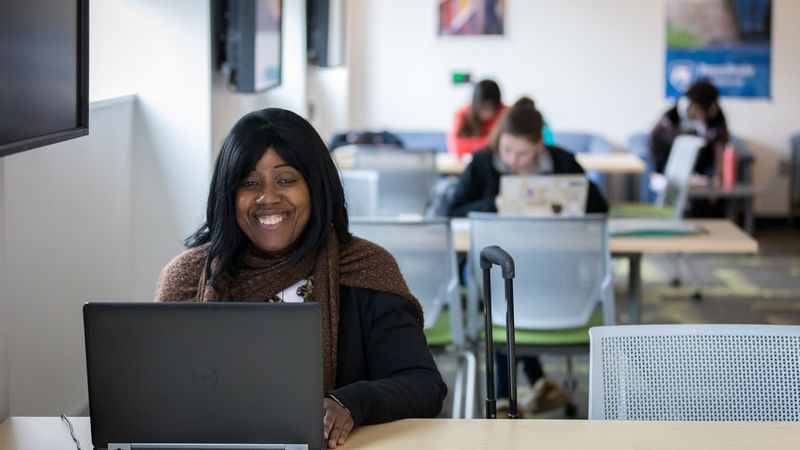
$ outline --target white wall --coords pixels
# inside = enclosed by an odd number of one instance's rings
[[[178,221],[179,229],[187,234],[203,221],[210,166],[211,85],[210,40],[210,6],[208,1],[184,0],[135,0],[130,12],[133,21],[139,25],[135,37],[138,50],[136,55],[139,67],[136,92],[140,101],[143,123],[151,140],[151,148],[154,159],[163,172],[160,175],[165,184],[170,207],[175,208],[174,215]]]
[[[106,86],[93,99],[134,91],[138,96],[90,103],[90,136],[5,157],[2,182],[5,205],[0,204],[0,216],[6,220],[5,247],[0,257],[5,263],[5,285],[0,287],[0,303],[8,332],[8,391],[2,389],[2,364],[0,368],[0,399],[8,392],[11,415],[51,415],[80,412],[87,403],[81,305],[84,300],[152,301],[159,270],[182,249],[181,241],[203,221],[210,169],[210,7],[208,1],[183,0],[105,0],[91,9],[90,54],[92,86]]]
[[[135,36],[140,25],[137,21],[123,19],[130,14],[135,3],[124,0],[103,0],[90,3],[90,43],[89,48],[91,61],[89,74],[90,102],[134,94],[136,89],[138,74],[137,42],[129,37]]]
[[[212,75],[211,113],[212,125],[212,152],[215,157],[228,131],[241,116],[255,110],[270,107],[278,107],[290,110],[304,117],[307,117],[306,28],[306,0],[283,0],[282,80],[280,86],[254,94],[237,93],[228,83],[228,77],[220,71],[214,71]]]
[[[348,116],[343,112],[348,110],[348,82],[349,72],[347,66],[337,67],[309,67],[308,74],[309,119],[320,134],[325,142],[329,143],[336,132],[340,132],[348,128]]]
[[[81,304],[88,300],[120,300],[126,298],[132,287],[132,259],[130,214],[131,204],[131,138],[133,111],[133,98],[91,104],[90,110],[90,136],[84,137],[5,157],[6,272],[6,307],[10,336],[9,358],[10,380],[10,405],[12,415],[56,415],[61,412],[72,414],[82,405],[86,396],[85,367],[82,329]]]
[[[134,0],[128,12],[138,26],[132,38],[135,43],[138,70],[135,88],[139,101],[134,120],[132,169],[134,173],[132,210],[135,283],[133,293],[137,298],[152,299],[158,274],[163,266],[182,249],[182,241],[204,221],[211,162],[211,38],[209,1],[183,0]]]
[[[664,99],[665,1],[625,0],[508,0],[505,37],[436,37],[437,8],[431,0],[350,0],[347,7],[349,88],[348,113],[350,128],[447,129],[454,110],[468,101],[472,90],[467,86],[455,86],[450,83],[452,71],[470,71],[475,78],[492,77],[499,81],[506,101],[510,103],[523,94],[532,96],[555,130],[584,130],[606,136],[620,151],[631,133],[649,130],[669,103]],[[800,17],[800,1],[774,0],[772,71],[773,100],[723,99],[722,104],[733,132],[745,138],[757,156],[755,183],[764,190],[756,206],[760,214],[780,214],[786,211],[788,187],[786,177],[775,176],[779,160],[788,157],[788,136],[800,127],[800,62],[796,49],[800,42],[800,30],[795,25]]]

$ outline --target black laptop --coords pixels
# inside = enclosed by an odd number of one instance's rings
[[[92,438],[95,448],[124,449],[149,448],[323,448],[321,319],[319,305],[314,303],[282,304],[254,303],[88,303],[83,306]]]

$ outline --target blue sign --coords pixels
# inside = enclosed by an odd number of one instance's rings
[[[734,48],[730,49],[706,49],[700,50],[668,49],[666,65],[666,97],[679,97],[695,80],[706,79],[712,82],[723,96],[748,97],[770,97],[770,61],[771,53],[769,48]]]
[[[767,98],[771,97],[771,0],[686,1],[682,0],[670,0],[667,4],[667,45],[665,71],[665,93],[667,97],[679,97],[694,81],[705,79],[715,84],[722,96]]]

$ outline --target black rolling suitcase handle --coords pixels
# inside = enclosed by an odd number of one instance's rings
[[[497,414],[496,405],[496,397],[494,387],[494,345],[492,337],[492,318],[491,301],[490,270],[493,264],[500,265],[502,276],[505,282],[505,293],[507,308],[506,322],[507,338],[509,390],[509,418],[518,419],[516,371],[515,344],[513,300],[513,279],[515,275],[514,260],[508,253],[498,246],[490,246],[483,249],[480,254],[480,264],[483,274],[483,281],[485,316],[486,375],[487,390],[486,407],[486,418],[495,419]]]

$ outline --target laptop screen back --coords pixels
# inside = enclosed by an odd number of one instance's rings
[[[318,304],[214,303],[89,303],[83,305],[92,437],[94,447],[105,448],[110,443],[151,443],[306,444],[313,448],[322,448],[322,364],[320,308]]]
[[[500,180],[500,192],[501,200],[498,206],[498,212],[537,216],[567,216],[571,217],[584,215],[588,193],[588,181],[584,175],[530,175],[526,176],[508,175],[503,175]]]

